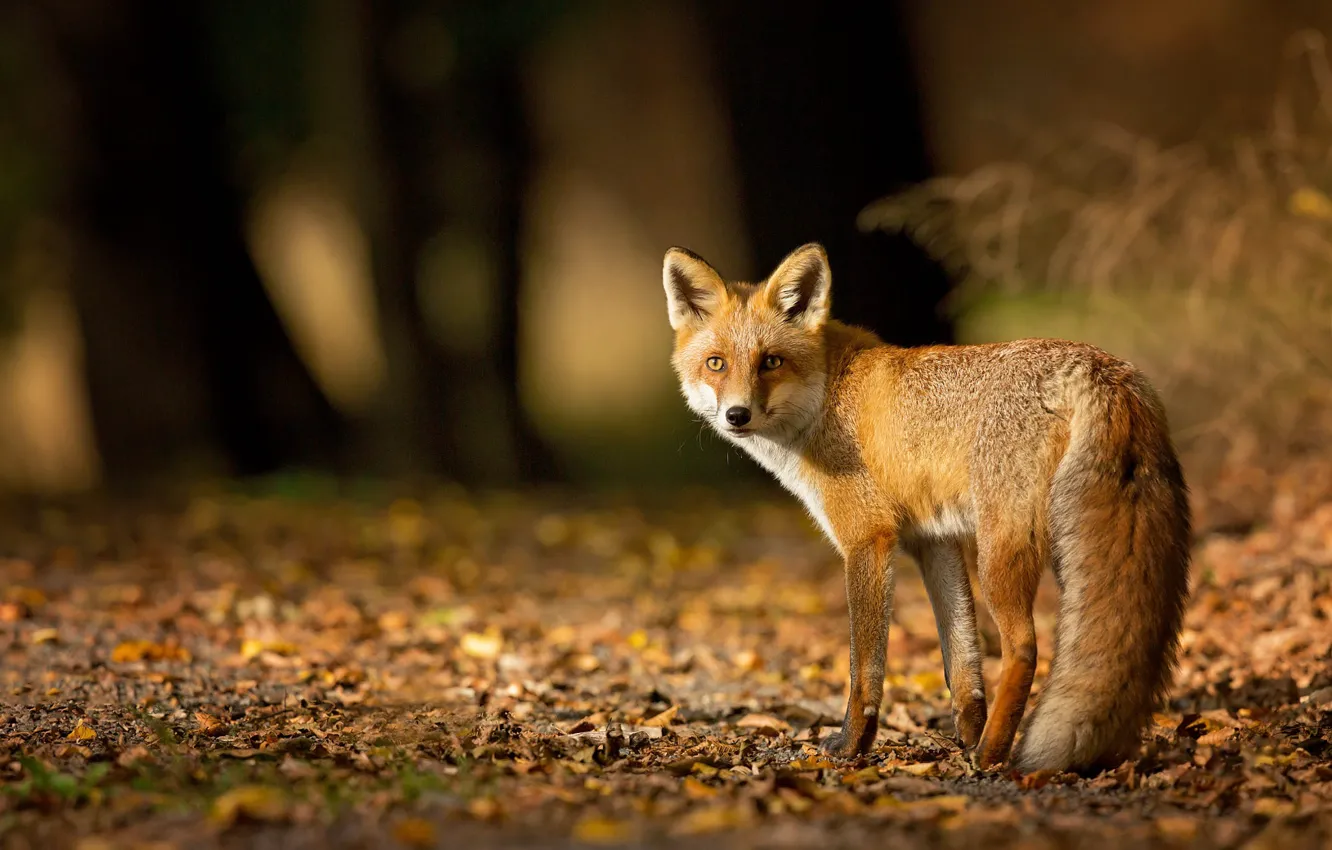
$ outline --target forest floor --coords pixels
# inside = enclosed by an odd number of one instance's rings
[[[932,846],[1320,847],[1332,841],[1332,504],[1310,505],[1245,534],[1207,534],[1199,541],[1179,674],[1171,704],[1154,718],[1142,758],[1093,778],[978,773],[953,741],[934,621],[918,575],[907,562],[899,571],[883,724],[873,754],[852,763],[831,763],[818,754],[817,741],[840,721],[847,679],[847,621],[839,561],[786,499],[743,505],[701,495],[676,508],[640,508],[535,497],[445,496],[377,503],[204,496],[175,511],[14,508],[0,522],[0,845],[12,848],[141,848],[556,847],[598,845],[736,847]],[[1048,666],[1054,591],[1044,586],[1040,602],[1041,677]],[[984,619],[990,688],[999,670],[993,627]]]

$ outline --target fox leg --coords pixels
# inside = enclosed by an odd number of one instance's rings
[[[981,658],[972,590],[961,543],[954,540],[914,539],[905,546],[919,565],[936,619],[943,661],[945,679],[951,693],[954,723],[958,736],[965,747],[972,748],[979,742],[987,717]]]
[[[978,762],[982,769],[998,765],[1007,759],[1029,697],[1036,664],[1037,652],[1033,615],[1034,601],[1041,573],[1042,563],[1037,551],[1030,545],[1004,546],[995,541],[982,539],[979,554],[979,577],[982,594],[999,631],[1002,657],[1002,671],[991,712],[981,737]]]
[[[846,559],[845,572],[850,620],[850,692],[842,729],[822,741],[821,750],[831,755],[849,757],[869,751],[877,732],[879,712],[882,700],[889,621],[893,597],[894,579],[891,556],[896,541],[891,534],[883,534],[850,550]]]

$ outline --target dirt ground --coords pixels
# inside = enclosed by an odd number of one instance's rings
[[[0,519],[0,844],[7,848],[414,847],[554,847],[596,845],[723,847],[866,846],[992,847],[1322,847],[1332,840],[1332,504],[1304,506],[1247,535],[1206,535],[1196,547],[1194,591],[1172,703],[1156,717],[1141,759],[1094,778],[977,773],[952,739],[935,625],[918,576],[908,561],[900,566],[883,723],[873,755],[853,763],[830,763],[817,753],[816,741],[840,720],[847,678],[847,622],[840,564],[796,507],[786,500],[740,504],[692,493],[670,507],[530,496],[471,497],[447,493],[419,500],[317,501],[214,495],[172,510],[14,507]],[[1040,617],[1042,675],[1048,664],[1054,592],[1045,586]],[[987,621],[987,679],[998,676],[997,642]]]

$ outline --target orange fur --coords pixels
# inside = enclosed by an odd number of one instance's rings
[[[1185,486],[1161,406],[1147,380],[1130,365],[1088,345],[1056,340],[1024,340],[1002,344],[905,349],[883,344],[873,333],[830,320],[831,274],[823,248],[809,244],[794,252],[762,283],[727,282],[702,259],[680,248],[667,252],[662,276],[677,342],[672,361],[690,408],[768,469],[801,500],[845,559],[851,625],[851,688],[843,730],[823,743],[826,751],[848,757],[871,746],[880,708],[893,584],[892,551],[900,545],[920,563],[937,617],[958,734],[986,767],[1008,761],[1029,694],[1037,657],[1031,606],[1042,569],[1053,565],[1062,593],[1053,671],[1012,760],[1019,769],[1093,769],[1133,754],[1143,725],[1169,684],[1188,582],[1190,525]],[[982,595],[1000,631],[1004,671],[987,718],[971,591],[965,565],[968,557],[977,564]]]

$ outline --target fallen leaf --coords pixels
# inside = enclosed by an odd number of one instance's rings
[[[740,719],[736,724],[737,728],[751,728],[775,734],[791,730],[790,725],[779,718],[767,714],[751,713]]]
[[[275,787],[263,785],[243,785],[226,792],[215,799],[210,810],[210,817],[213,822],[225,828],[243,819],[272,822],[284,819],[288,812],[288,799],[283,791]]]
[[[678,835],[698,835],[736,829],[747,825],[753,820],[754,814],[752,804],[734,804],[714,806],[689,812],[677,821],[671,832]]]
[[[718,789],[707,785],[692,776],[687,776],[682,783],[682,789],[685,795],[691,799],[709,799],[717,796],[719,793]]]
[[[626,842],[633,837],[634,831],[631,824],[625,821],[612,819],[594,815],[579,820],[575,825],[572,832],[572,837],[577,841],[593,844],[617,844]]]
[[[50,643],[55,642],[59,639],[59,631],[55,628],[41,628],[32,632],[30,639],[31,643],[35,645]]]
[[[115,663],[129,663],[147,660],[177,660],[187,662],[191,660],[190,652],[177,645],[164,644],[143,640],[132,640],[120,643],[111,652],[110,660]]]
[[[465,655],[480,659],[494,659],[499,656],[503,645],[502,636],[496,631],[490,631],[485,633],[469,632],[464,634],[459,646]]]
[[[394,839],[400,843],[410,847],[433,847],[437,842],[436,830],[433,823],[421,818],[407,818],[397,822],[393,827],[392,832]]]
[[[250,660],[264,653],[270,653],[281,656],[291,656],[297,654],[298,648],[290,642],[275,640],[264,640],[251,638],[242,642],[241,654],[244,659]]]
[[[97,736],[96,732],[84,719],[80,719],[70,733],[66,736],[68,740],[78,742],[94,740]]]
[[[200,711],[196,711],[194,717],[202,733],[209,736],[217,736],[225,734],[230,724],[229,723],[207,713]]]
[[[679,711],[679,707],[674,705],[654,716],[643,721],[640,725],[649,728],[663,728],[668,727],[677,715]]]

